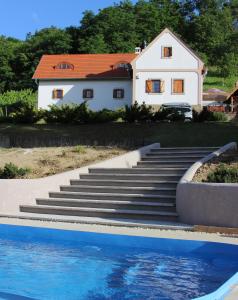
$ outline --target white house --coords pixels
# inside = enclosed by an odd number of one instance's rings
[[[145,49],[137,48],[135,53],[101,54],[45,55],[42,58],[37,68],[33,77],[38,83],[38,108],[47,108],[55,103],[56,105],[74,103],[78,104],[87,101],[91,109],[98,110],[105,108],[113,110],[131,104],[136,101],[140,104],[144,102],[149,105],[157,106],[164,103],[177,102],[187,102],[194,106],[202,106],[202,94],[203,78],[205,73],[204,64],[200,58],[183,42],[173,33],[168,29],[164,29]]]

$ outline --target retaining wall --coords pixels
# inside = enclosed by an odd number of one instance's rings
[[[214,183],[201,183],[191,182],[196,172],[203,164],[229,150],[237,147],[236,143],[230,143],[209,155],[192,165],[182,178],[177,187],[176,200],[177,211],[179,215],[180,221],[188,224],[197,225],[228,227],[238,227],[238,184]]]

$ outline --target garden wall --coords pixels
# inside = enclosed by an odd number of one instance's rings
[[[224,227],[238,227],[238,184],[218,183],[201,183],[191,182],[196,172],[203,164],[229,150],[237,147],[236,143],[229,143],[215,152],[207,156],[203,159],[193,164],[189,170],[185,174],[177,186],[176,201],[177,210],[181,222],[189,224]]]
[[[28,134],[18,134],[0,135],[0,147],[7,148],[15,147],[24,148],[47,147],[53,147],[74,146],[78,145],[97,146],[106,146],[131,147],[137,147],[142,146],[148,144],[148,141],[144,137],[138,138],[132,136],[130,137],[120,136],[122,137],[115,136],[115,139],[108,139],[106,135],[104,139],[101,135],[98,139],[92,138],[90,136],[86,137],[71,135],[57,135],[49,134],[51,135],[43,134],[41,135],[37,134],[37,135],[26,133]]]

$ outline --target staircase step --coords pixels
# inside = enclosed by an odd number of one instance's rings
[[[163,167],[169,168],[168,167],[178,168],[180,167],[188,169],[194,162],[186,162],[188,163],[182,162],[172,162],[168,163],[154,162],[138,162],[137,167],[141,169],[142,168],[153,168],[157,169]]]
[[[136,166],[132,167],[134,168],[110,168],[112,169],[104,168],[90,168],[89,170],[89,174],[98,174],[96,173],[105,174],[159,174],[159,175],[163,174],[167,174],[182,175],[186,172],[188,167],[172,167],[174,166],[168,167],[170,168],[164,166],[160,168],[156,168],[156,169],[151,167],[143,168],[143,170],[142,170]]]
[[[175,202],[175,196],[169,195],[165,195],[143,194],[125,194],[117,193],[119,194],[109,193],[95,193],[89,192],[91,193],[79,192],[49,192],[49,197],[52,198],[57,198],[78,199],[82,199],[103,200],[114,200],[125,201],[129,201],[156,202],[154,201],[163,202]]]
[[[64,207],[44,206],[22,205],[19,211],[24,212],[42,214],[51,214],[58,215],[77,216],[97,217],[110,218],[122,218],[126,219],[130,218],[135,219],[161,220],[176,221],[178,216],[177,213],[172,212],[144,211],[120,209],[110,209],[88,208],[74,208]]]
[[[158,157],[153,156],[143,157],[142,156],[141,161],[149,161],[162,162],[166,161],[164,162],[178,161],[176,162],[185,161],[194,162],[204,157],[205,156],[179,156],[175,155],[175,156]]]
[[[87,186],[118,186],[123,187],[121,186],[134,187],[171,187],[175,188],[177,186],[178,182],[179,181],[166,181],[138,180],[114,180],[110,179],[106,180],[98,179],[81,179],[77,180],[70,180],[70,184],[73,185],[82,186],[86,185]]]
[[[162,148],[153,148],[149,151],[154,152],[168,152],[168,151],[172,152],[189,151],[210,151],[212,152],[217,150],[221,147],[175,147],[170,147],[164,148],[164,147]]]
[[[201,150],[195,151],[182,151],[182,150],[178,152],[173,151],[175,152],[168,151],[168,152],[163,151],[159,151],[158,153],[154,151],[155,152],[150,152],[146,154],[146,156],[159,157],[164,157],[166,158],[168,156],[184,156],[188,155],[192,157],[193,156],[202,155],[200,156],[205,156],[211,153],[211,151]]]
[[[176,188],[164,188],[144,187],[133,187],[103,186],[84,186],[71,185],[67,186],[60,186],[60,191],[84,192],[107,193],[113,193],[117,194],[118,193],[129,194],[140,193],[144,194],[147,193],[154,194],[158,194],[175,195],[176,193]]]
[[[140,161],[136,164],[138,165],[149,164],[153,164],[151,165],[155,164],[163,166],[166,165],[173,165],[177,164],[175,165],[191,164],[197,161],[196,159],[186,159],[180,160],[176,159],[164,160],[163,159],[160,161],[149,159],[151,160],[144,161]]]
[[[79,200],[59,199],[36,199],[36,203],[39,205],[57,206],[74,207],[104,208],[115,209],[126,209],[145,210],[166,211],[175,212],[175,203],[165,202],[146,202],[124,201],[118,201],[112,200],[114,201],[102,200]]]
[[[175,181],[175,182],[179,181],[182,175],[164,174],[166,175],[152,174],[115,174],[97,173],[95,174],[80,174],[80,179],[87,180],[98,180],[98,179],[102,180],[121,181],[119,180],[126,181],[141,181],[146,182],[146,181],[150,182],[155,181]]]

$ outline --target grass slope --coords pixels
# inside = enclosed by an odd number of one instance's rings
[[[235,75],[230,77],[224,78],[221,77],[218,73],[215,67],[210,67],[207,75],[205,78],[203,88],[204,91],[206,91],[209,89],[213,88],[217,88],[223,90],[227,92],[231,92],[234,89],[236,81],[238,81],[238,79]]]

